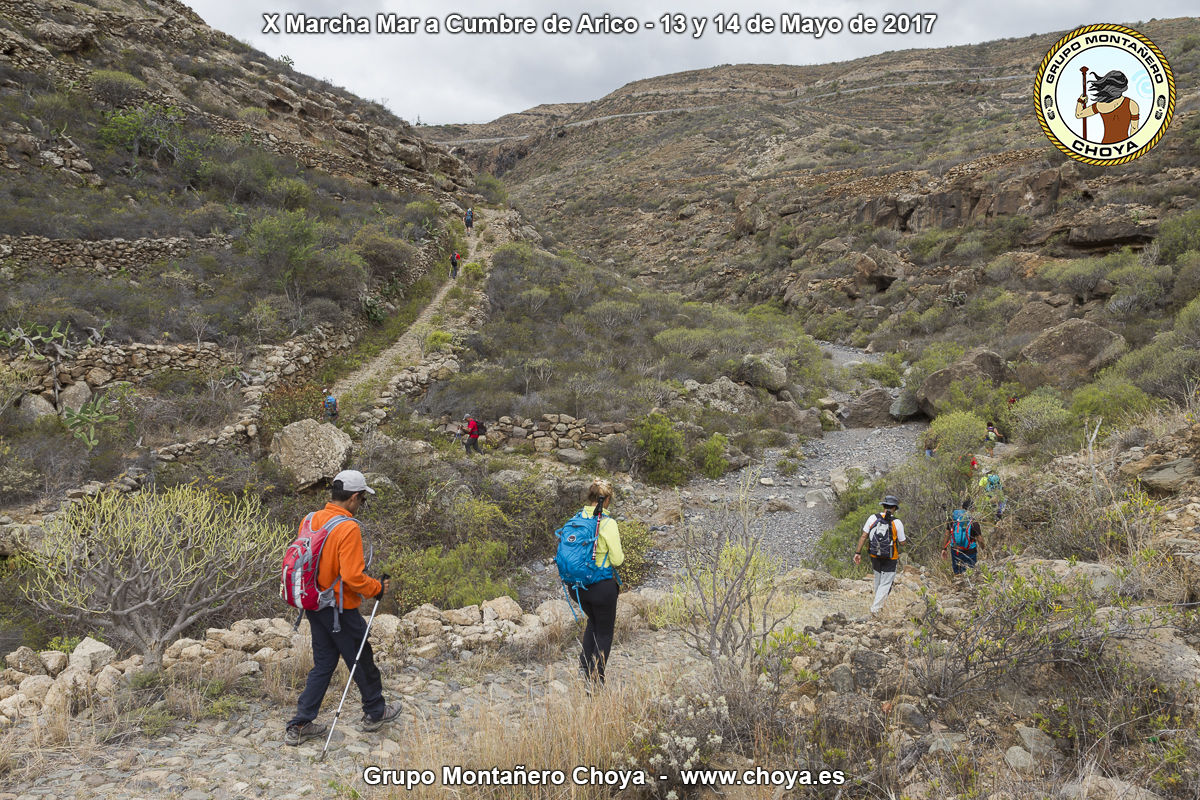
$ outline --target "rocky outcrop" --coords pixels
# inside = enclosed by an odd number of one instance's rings
[[[976,349],[967,354],[964,358],[955,364],[933,373],[927,377],[916,393],[916,400],[921,412],[932,418],[945,409],[947,401],[954,386],[963,381],[972,380],[983,381],[998,384],[1010,379],[1011,374],[1001,355],[985,349]]]
[[[1126,350],[1125,338],[1088,320],[1081,319],[1071,319],[1045,331],[1021,351],[1021,359],[1040,366],[1047,380],[1059,386],[1073,385],[1113,362]]]
[[[1009,321],[1006,327],[1006,332],[1010,334],[1029,333],[1039,333],[1061,323],[1065,316],[1063,307],[1057,308],[1045,302],[1039,301],[1032,301],[1025,304]]]
[[[351,437],[330,423],[321,423],[311,419],[305,419],[288,425],[274,435],[271,442],[270,459],[292,475],[298,489],[306,488],[324,479],[331,478],[339,472],[348,461],[352,445]]]
[[[849,401],[846,407],[843,423],[848,428],[875,428],[897,424],[896,420],[890,412],[894,401],[888,390],[881,387],[877,387],[868,390]]]
[[[788,387],[788,379],[786,367],[772,354],[749,354],[744,356],[736,374],[736,379],[752,386],[765,389],[770,392],[777,393]]]

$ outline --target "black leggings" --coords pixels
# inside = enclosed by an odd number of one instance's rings
[[[619,587],[615,579],[606,579],[593,584],[580,590],[578,599],[588,621],[583,638],[580,660],[580,670],[588,677],[594,677],[602,683],[605,677],[605,665],[611,649],[616,617]]]

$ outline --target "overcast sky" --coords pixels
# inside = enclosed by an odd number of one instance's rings
[[[503,4],[461,0],[248,0],[186,0],[211,25],[273,56],[289,55],[299,71],[327,80],[365,98],[382,102],[404,120],[428,123],[483,122],[544,103],[596,100],[630,81],[686,70],[737,63],[814,64],[841,61],[886,51],[976,43],[1002,38],[1054,32],[1100,22],[1137,23],[1131,16],[1149,8],[1159,18],[1195,15],[1196,0],[1159,0],[1152,4],[1091,0],[925,0],[921,3],[899,3],[894,0],[824,0],[817,2],[762,0],[756,4],[614,0],[591,4],[546,2],[542,0]],[[859,14],[878,20],[897,8],[937,14],[931,34],[869,34],[751,34],[746,31],[747,18],[756,12],[777,22],[781,13],[849,20]],[[526,17],[540,21],[555,13],[577,25],[583,13],[597,19],[605,14],[655,24],[634,34],[449,34],[443,25],[453,13],[469,18]],[[379,13],[438,20],[442,32],[411,34],[264,34],[264,13],[327,16],[375,17]],[[686,15],[708,21],[701,35],[663,33],[659,17],[687,8]],[[717,32],[716,16],[738,14],[742,32]],[[1170,43],[1157,42],[1166,51]]]

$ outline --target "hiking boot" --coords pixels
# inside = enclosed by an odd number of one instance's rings
[[[322,736],[328,732],[328,726],[314,721],[301,725],[291,725],[286,728],[285,735],[285,744],[292,746],[296,746],[310,739]]]
[[[361,721],[361,730],[365,732],[370,732],[378,730],[388,723],[396,719],[400,714],[402,710],[402,706],[399,702],[386,705],[384,711],[378,718],[371,718],[364,714]]]

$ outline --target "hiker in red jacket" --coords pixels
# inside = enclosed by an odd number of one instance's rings
[[[478,441],[480,435],[479,424],[470,414],[464,416],[464,421],[463,432],[467,434],[464,440],[465,453],[469,456],[472,450],[482,455]]]

